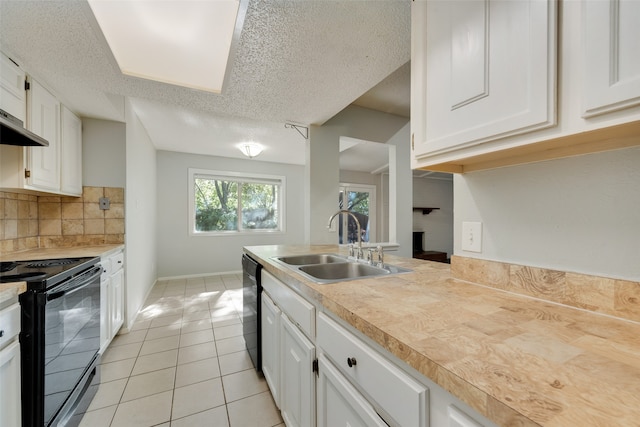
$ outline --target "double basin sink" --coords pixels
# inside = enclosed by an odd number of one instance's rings
[[[275,257],[273,258],[279,262],[303,275],[316,283],[322,284],[380,276],[402,273],[412,271],[405,268],[384,264],[380,266],[370,264],[362,260],[358,260],[335,254],[311,254],[305,255]]]

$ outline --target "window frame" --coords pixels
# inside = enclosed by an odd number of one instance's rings
[[[285,210],[286,184],[286,177],[281,175],[273,175],[204,169],[188,168],[188,223],[189,235],[194,237],[243,236],[261,234],[284,234],[286,231],[286,214]],[[217,179],[246,183],[275,184],[279,186],[278,203],[278,229],[242,229],[242,218],[241,209],[238,205],[238,230],[196,231],[195,182],[195,178],[204,178]]]

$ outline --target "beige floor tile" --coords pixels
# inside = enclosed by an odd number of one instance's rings
[[[123,402],[132,400],[166,391],[173,390],[175,382],[176,367],[169,368],[130,377],[123,394],[121,400]]]
[[[170,420],[173,391],[168,391],[119,404],[112,422],[112,427],[143,427],[154,426]]]
[[[131,358],[109,363],[103,363],[100,367],[100,381],[104,383],[112,381],[119,379],[128,378],[131,374],[136,358]]]
[[[179,347],[180,338],[178,335],[162,338],[149,340],[145,340],[139,354],[140,356],[176,349]]]
[[[227,412],[226,408],[223,406],[219,406],[219,407],[182,418],[172,420],[171,427],[229,427]]]
[[[183,318],[183,322],[190,322],[198,320],[206,319],[210,317],[210,313],[207,311],[198,311],[196,312],[190,312],[184,313]]]
[[[230,316],[237,316],[237,313],[234,307],[229,305],[230,306],[215,306],[211,307],[210,312],[211,318],[215,320],[219,318],[227,318]]]
[[[245,427],[249,426],[256,427],[271,427],[280,423],[283,421],[269,391],[232,402],[227,405],[230,422],[230,427]]]
[[[205,343],[199,344],[187,347],[183,347],[179,349],[178,362],[179,365],[196,361],[204,359],[212,358],[217,356],[216,346],[214,342],[207,342]]]
[[[149,329],[147,333],[146,340],[151,340],[173,336],[179,335],[181,331],[181,323],[172,323],[172,324],[164,326]]]
[[[212,323],[210,318],[205,318],[207,319],[198,320],[190,322],[186,322],[182,324],[181,333],[185,334],[198,331],[210,329],[212,328]]]
[[[247,351],[243,351],[219,356],[219,360],[220,370],[222,375],[227,375],[233,373],[239,372],[244,370],[253,369],[253,365],[250,357]]]
[[[203,301],[197,300],[193,301],[189,301],[185,302],[184,307],[184,313],[193,313],[203,311],[208,311],[209,309],[209,305],[207,301],[205,300]]]
[[[110,382],[101,383],[96,394],[88,408],[88,411],[92,411],[114,405],[119,403],[123,392],[127,382],[127,378]]]
[[[239,336],[243,334],[242,325],[240,324],[234,324],[236,325],[222,326],[214,328],[214,333],[216,341],[228,338]]]
[[[251,396],[268,390],[268,386],[264,378],[258,375],[258,374],[255,370],[251,369],[228,375],[222,377],[225,395],[227,403],[231,402]]]
[[[116,411],[117,405],[114,405],[88,412],[84,414],[80,423],[78,427],[109,427]]]
[[[212,328],[211,329],[199,331],[183,334],[180,337],[180,347],[185,347],[193,345],[200,344],[211,341],[214,341],[214,337]]]
[[[217,358],[211,358],[185,364],[178,365],[176,376],[175,387],[181,387],[203,381],[219,377],[221,376],[221,374]]]
[[[150,318],[149,320],[145,320],[139,319],[141,320],[136,320],[130,329],[131,332],[139,330],[149,329],[151,322]]]
[[[241,324],[241,322],[240,317],[236,314],[230,314],[230,315],[218,317],[212,317],[212,325],[214,328],[223,326],[227,326],[237,324]]]
[[[207,292],[222,292],[226,290],[223,283],[221,281],[219,282],[215,282],[207,283],[205,284],[205,288]]]
[[[150,328],[152,328],[176,324],[180,325],[182,322],[182,314],[173,314],[173,315],[158,317],[154,318],[151,323]]]
[[[162,352],[138,357],[133,369],[132,375],[137,375],[161,369],[172,367],[177,365],[177,360],[178,350],[170,350],[168,351]]]
[[[101,363],[108,363],[120,360],[128,359],[137,357],[140,350],[142,346],[142,342],[113,347],[108,347],[101,359]]]
[[[245,345],[244,338],[241,336],[237,337],[234,337],[217,341],[216,340],[216,345],[219,355],[228,354],[237,352],[242,351],[246,348]]]
[[[225,404],[224,395],[220,378],[214,379],[174,389],[173,407],[172,410],[172,419],[178,419],[210,409],[220,406]]]
[[[131,331],[128,333],[118,335],[114,338],[110,344],[110,347],[112,347],[129,344],[140,342],[144,341],[147,332],[146,328],[141,330]]]

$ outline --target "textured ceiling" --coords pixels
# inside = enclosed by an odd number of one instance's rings
[[[285,122],[320,125],[352,103],[362,106],[409,117],[410,2],[405,0],[389,1],[352,1],[250,0],[231,71],[222,94],[212,94],[122,75],[119,70],[85,0],[47,1],[0,0],[0,49],[14,59],[30,74],[50,88],[66,105],[82,116],[123,121],[124,97],[131,97],[134,107],[156,147],[160,149],[237,157],[235,145],[243,140],[256,139],[267,147],[260,160],[304,164],[304,140],[295,130],[283,128]]]

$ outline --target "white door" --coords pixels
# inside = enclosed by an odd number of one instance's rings
[[[111,338],[115,337],[124,321],[124,296],[123,292],[124,274],[124,270],[122,269],[113,274],[110,279],[110,316]]]
[[[283,313],[281,319],[281,389],[280,404],[281,414],[287,427],[313,427],[315,423],[315,374],[313,370],[313,361],[315,357],[315,347]]]
[[[280,372],[279,368],[280,362],[280,323],[281,311],[273,302],[267,294],[262,292],[261,321],[262,353],[262,371],[271,391],[276,406],[280,408]]]
[[[319,357],[319,373],[317,390],[318,412],[317,427],[388,427],[366,400],[332,364],[322,353]]]
[[[361,234],[362,242],[376,242],[376,187],[372,185],[354,184],[340,183],[338,208],[352,211],[358,217],[361,228]],[[340,217],[340,225],[338,230],[339,240],[339,244],[357,243],[357,227],[354,219],[350,215],[342,214]]]
[[[24,124],[26,117],[26,106],[25,73],[19,67],[3,54],[0,54],[0,108],[6,112],[21,120]]]

